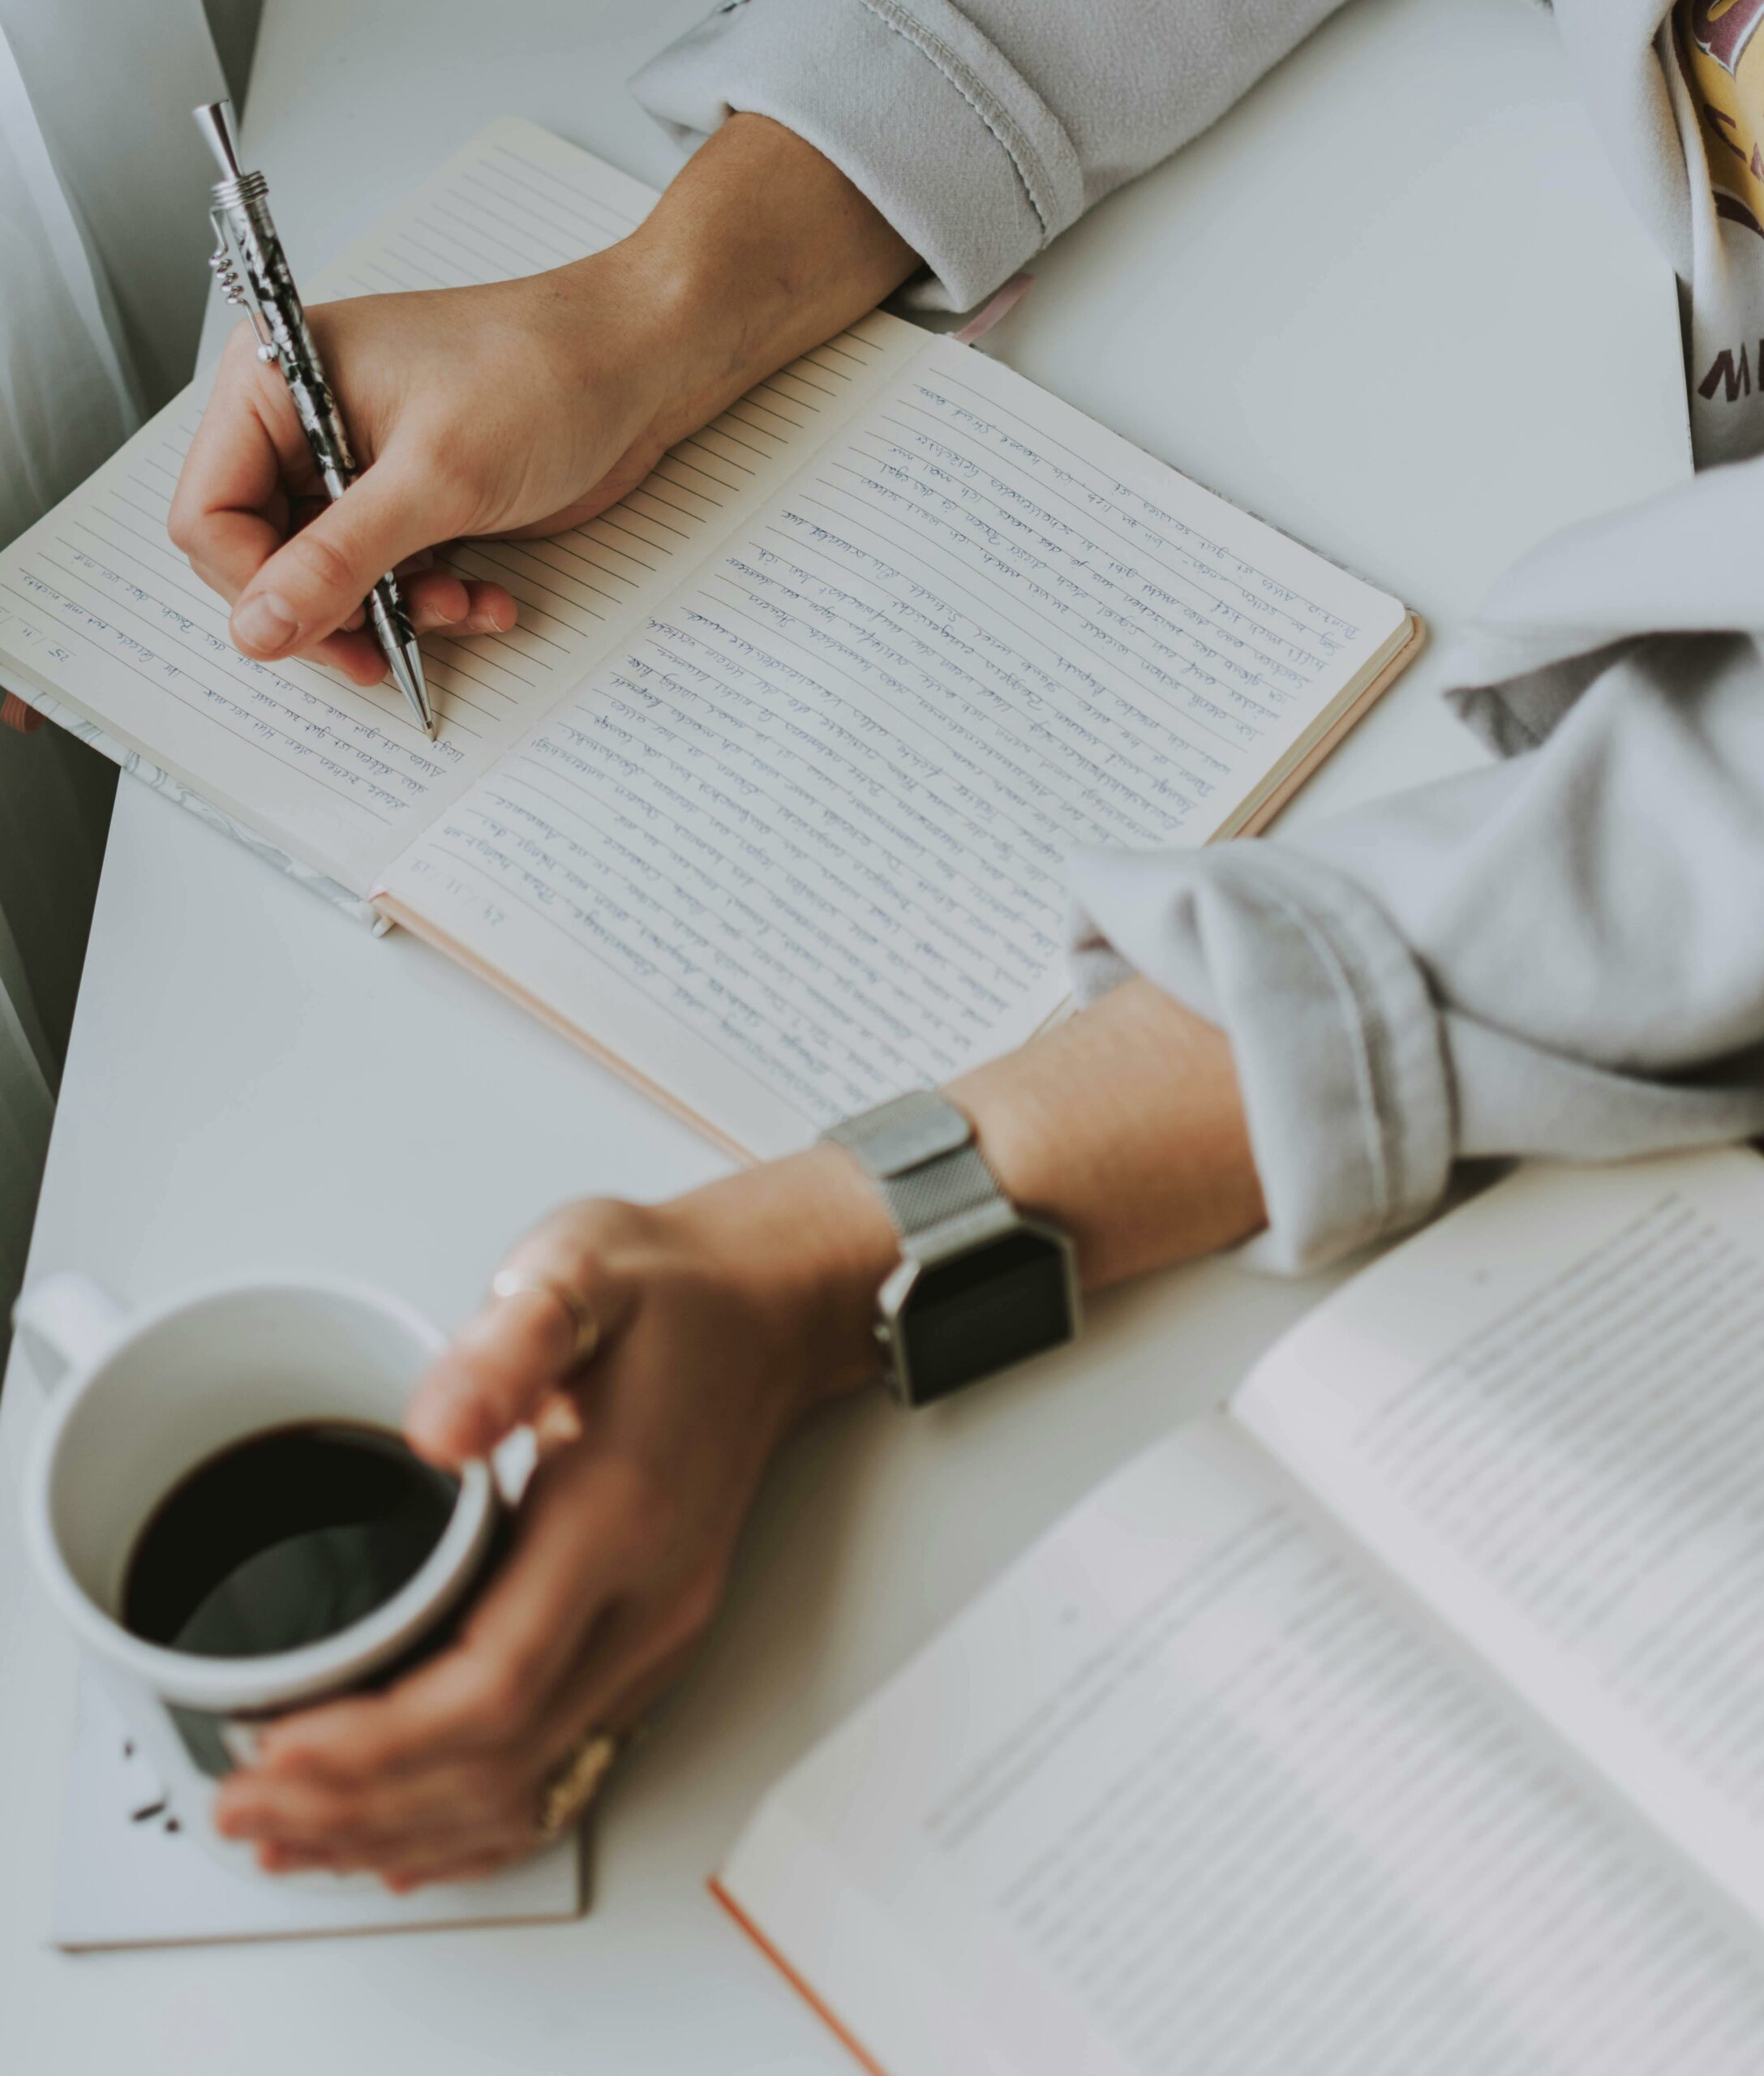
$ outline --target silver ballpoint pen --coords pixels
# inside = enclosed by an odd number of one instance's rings
[[[222,101],[198,107],[193,114],[224,176],[212,189],[211,218],[218,241],[210,262],[230,303],[246,309],[258,337],[259,358],[277,365],[286,383],[320,476],[331,501],[339,500],[357,474],[348,433],[306,320],[303,307],[268,209],[267,182],[261,173],[243,169],[238,157],[230,102]],[[395,681],[427,736],[435,738],[436,724],[416,639],[395,577],[389,572],[374,585],[364,604]]]

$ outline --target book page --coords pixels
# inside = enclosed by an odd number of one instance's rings
[[[1764,1165],[1751,1152],[1723,1152],[1607,1170],[1532,1171],[1495,1189],[1356,1281],[1290,1336],[1234,1402],[1234,1413],[1666,1832],[1753,1913],[1764,1913]]]
[[[1340,694],[1409,624],[1401,606],[1190,483],[1000,366],[947,341],[931,340],[513,752],[435,823],[384,882],[401,919],[425,929],[663,1092],[729,1144],[763,1156],[801,1146],[833,1119],[1021,1042],[1060,1002],[1066,862],[1075,847],[1200,844],[1228,829]]]
[[[1225,1420],[1215,1418],[1154,1448],[1092,1496],[773,1792],[736,1850],[720,1885],[730,1902],[886,2075],[1176,2076],[1214,2070],[1297,2076],[1735,2076],[1764,2065],[1764,1974],[1663,1855],[1416,1623],[1346,1546],[1314,1528],[1303,1495]]]
[[[646,483],[609,513],[556,538],[459,544],[442,558],[463,573],[493,578],[520,600],[521,623],[506,637],[422,641],[440,740],[428,742],[389,682],[363,692],[334,671],[297,662],[257,663],[232,647],[226,606],[192,572],[165,532],[169,504],[212,377],[192,384],[75,494],[0,556],[0,661],[23,692],[44,688],[295,856],[363,894],[427,819],[523,735],[633,619],[642,620],[714,538],[789,474],[819,419],[921,336],[912,328],[880,317],[779,375],[665,457]],[[462,285],[539,271],[612,244],[633,228],[655,199],[650,191],[530,123],[509,120],[483,134],[337,264],[308,285],[311,298]]]

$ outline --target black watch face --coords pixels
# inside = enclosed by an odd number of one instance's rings
[[[974,1379],[1065,1342],[1074,1331],[1064,1250],[1058,1241],[1032,1230],[1020,1230],[946,1263],[922,1267],[906,1298],[902,1321],[912,1375],[913,1401],[921,1404],[943,1396]]]

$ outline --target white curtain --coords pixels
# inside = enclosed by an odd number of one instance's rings
[[[0,0],[0,543],[8,541],[83,478],[185,377],[191,360],[204,291],[206,159],[188,116],[193,105],[226,92],[201,0],[161,0],[122,7],[114,0]],[[11,1299],[21,1280],[66,1031],[106,826],[109,774],[88,749],[49,728],[28,737],[0,729],[0,1354]]]

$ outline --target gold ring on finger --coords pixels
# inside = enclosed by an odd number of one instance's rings
[[[572,1372],[584,1366],[593,1356],[600,1339],[600,1328],[583,1297],[560,1280],[514,1269],[503,1269],[496,1274],[490,1285],[493,1296],[504,1300],[525,1293],[549,1298],[561,1307],[569,1321],[573,1332],[573,1347],[568,1366]]]
[[[576,1822],[594,1799],[620,1753],[620,1739],[610,1731],[590,1731],[579,1738],[539,1786],[536,1822],[542,1836],[556,1838]]]

